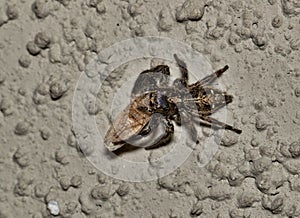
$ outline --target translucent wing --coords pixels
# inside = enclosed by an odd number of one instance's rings
[[[144,106],[149,100],[149,95],[143,95],[138,97],[119,114],[114,122],[107,132],[105,137],[104,142],[108,150],[112,151],[116,150],[124,145],[128,141],[135,136],[137,136],[149,122],[151,118],[152,113],[150,112],[139,110],[139,107]]]

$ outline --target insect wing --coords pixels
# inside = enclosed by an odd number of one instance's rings
[[[128,141],[135,136],[137,136],[143,128],[147,125],[150,120],[151,116],[151,114],[139,110],[138,108],[138,104],[139,102],[137,98],[133,103],[129,105],[119,114],[114,122],[107,132],[106,136],[104,141],[108,150],[112,151],[116,150],[124,145]]]

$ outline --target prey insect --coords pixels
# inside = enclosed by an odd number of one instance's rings
[[[163,125],[165,130],[159,140],[155,142],[147,148],[155,148],[167,144],[171,139],[174,132],[174,126],[172,120],[179,125],[185,125],[189,130],[193,139],[197,142],[197,132],[193,123],[196,117],[199,123],[214,128],[221,128],[233,131],[240,134],[242,131],[232,126],[214,119],[210,115],[231,102],[233,97],[225,92],[209,86],[212,82],[222,75],[228,69],[227,65],[223,68],[215,72],[192,84],[188,84],[188,72],[186,64],[175,54],[173,54],[182,75],[181,78],[176,78],[171,87],[169,84],[170,68],[166,65],[159,65],[148,70],[143,71],[138,77],[132,90],[131,98],[131,102],[117,117],[107,132],[104,141],[108,150],[113,151],[118,149],[124,145],[135,139],[148,136],[159,124]],[[161,116],[153,116],[158,113]]]

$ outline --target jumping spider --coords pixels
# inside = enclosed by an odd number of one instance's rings
[[[168,65],[159,65],[148,70],[142,71],[136,81],[132,91],[131,102],[118,116],[107,132],[104,141],[108,150],[112,151],[116,150],[126,144],[130,144],[130,140],[140,137],[145,137],[160,124],[165,125],[165,131],[159,141],[153,143],[150,147],[153,148],[166,144],[170,141],[174,132],[174,127],[171,121],[175,121],[179,125],[184,124],[189,128],[191,135],[196,142],[197,140],[197,132],[193,123],[193,117],[198,117],[203,125],[210,126],[216,128],[222,128],[230,130],[239,134],[243,131],[215,119],[209,116],[219,109],[232,101],[233,97],[225,92],[215,88],[207,86],[219,77],[228,69],[227,65],[223,68],[208,76],[192,84],[188,85],[188,71],[185,63],[175,54],[173,54],[182,75],[182,77],[177,79],[173,82],[173,86],[168,85],[168,79],[170,75],[170,71]],[[153,116],[157,114],[162,116]]]

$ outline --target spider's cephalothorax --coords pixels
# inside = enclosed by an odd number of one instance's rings
[[[173,120],[178,124],[186,124],[190,131],[193,139],[197,140],[197,132],[193,124],[194,117],[199,118],[200,123],[216,128],[224,128],[240,134],[241,130],[210,117],[211,114],[232,101],[233,97],[225,92],[209,86],[212,82],[228,69],[227,65],[223,68],[208,76],[192,84],[188,85],[188,73],[186,64],[175,55],[174,56],[183,78],[176,79],[171,87],[168,80],[170,73],[168,65],[160,65],[142,72],[137,79],[132,91],[131,102],[118,116],[106,134],[105,139],[105,144],[111,152],[121,147],[137,136],[146,136],[159,124],[164,124],[166,130],[159,141],[150,146],[151,148],[160,146],[170,141],[174,131]],[[153,116],[156,112],[163,116]]]

